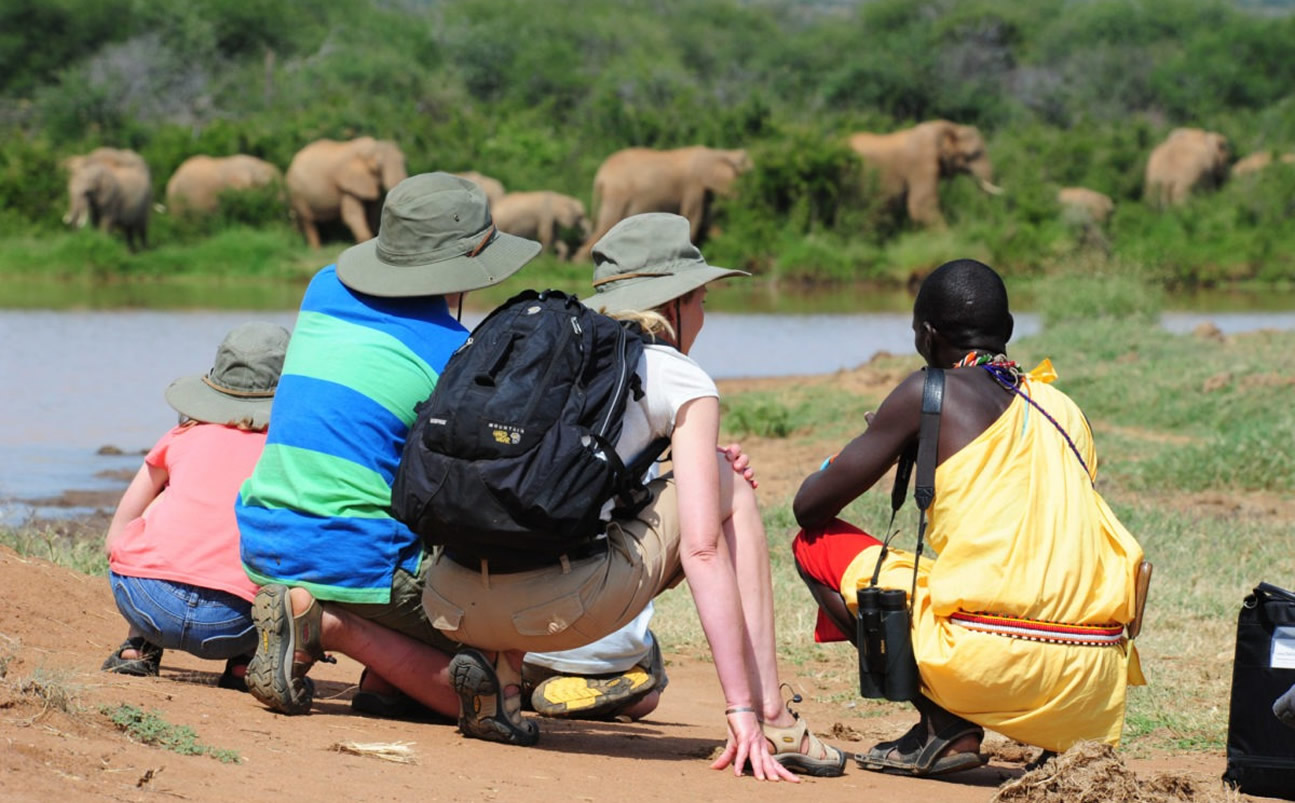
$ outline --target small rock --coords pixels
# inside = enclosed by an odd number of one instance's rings
[[[1232,380],[1232,374],[1229,372],[1223,372],[1210,377],[1206,380],[1202,387],[1203,392],[1214,392],[1222,389],[1228,386]]]
[[[103,445],[97,450],[96,454],[102,456],[119,456],[124,454],[122,449],[113,445]]]
[[[1194,327],[1192,334],[1197,338],[1219,342],[1223,342],[1227,339],[1217,325],[1210,321],[1205,321]]]

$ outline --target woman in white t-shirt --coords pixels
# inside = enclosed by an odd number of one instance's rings
[[[736,446],[719,449],[719,395],[713,380],[687,355],[704,322],[706,283],[746,272],[708,266],[690,239],[690,223],[676,214],[652,213],[630,217],[614,226],[593,248],[595,295],[586,303],[615,317],[634,320],[663,342],[646,346],[638,370],[644,394],[628,403],[616,452],[627,464],[659,436],[670,437],[672,472],[649,483],[652,499],[633,519],[613,519],[606,527],[606,548],[589,557],[501,575],[438,558],[429,571],[423,600],[429,617],[447,636],[467,645],[450,663],[451,682],[461,701],[460,730],[467,736],[515,744],[534,744],[539,735],[535,723],[520,716],[519,666],[522,652],[570,649],[602,637],[633,621],[655,596],[687,577],[725,697],[728,743],[713,768],[733,767],[738,775],[748,763],[757,778],[795,780],[792,771],[821,776],[843,775],[845,754],[820,742],[782,701],[777,668],[768,548],[747,459]],[[499,653],[489,659],[482,649]]]

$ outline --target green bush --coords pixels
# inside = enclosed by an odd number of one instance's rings
[[[745,394],[732,401],[721,402],[722,412],[721,418],[724,431],[740,438],[752,435],[773,438],[785,438],[797,428],[798,411],[791,409],[777,401],[759,394]]]
[[[1221,2],[1114,0],[1006,4],[984,0],[879,0],[860,4],[667,0],[650,8],[602,0],[571,0],[560,14],[542,14],[522,0],[460,2],[345,0],[320,6],[299,0],[207,3],[61,0],[51,5],[21,0],[0,12],[0,232],[19,237],[57,229],[63,192],[62,158],[102,145],[135,148],[150,165],[157,197],[176,167],[191,155],[249,153],[285,168],[299,148],[316,139],[370,135],[399,141],[412,171],[478,169],[517,190],[554,189],[588,200],[594,172],[604,158],[624,147],[747,147],[757,163],[734,197],[717,202],[707,257],[789,278],[904,281],[952,256],[979,256],[1011,276],[1067,273],[1099,256],[1154,281],[1183,284],[1295,280],[1290,180],[1276,170],[1160,214],[1142,204],[1142,173],[1150,150],[1176,125],[1195,125],[1225,132],[1239,156],[1261,148],[1290,152],[1295,121],[1295,15],[1262,16]],[[891,131],[936,116],[980,126],[1005,195],[990,198],[964,176],[942,182],[939,192],[949,231],[921,231],[883,205],[843,140],[852,131]],[[1061,220],[1054,193],[1066,185],[1106,192],[1117,202],[1114,218],[1104,229],[1079,229]],[[208,233],[276,217],[251,201],[196,231],[160,220],[152,238],[158,245],[192,243]]]

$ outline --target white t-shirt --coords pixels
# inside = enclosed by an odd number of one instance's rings
[[[670,346],[646,345],[637,370],[644,393],[641,399],[629,399],[623,418],[621,435],[616,444],[617,455],[627,464],[657,438],[672,435],[679,409],[692,399],[719,396],[715,383],[695,361]],[[648,628],[654,607],[650,604],[633,621],[602,639],[572,650],[527,654],[526,660],[566,674],[592,675],[626,671],[646,658],[652,648],[653,640]],[[654,477],[658,468],[654,465],[648,473]]]
[[[616,452],[626,464],[639,454],[657,437],[672,435],[679,409],[689,401],[704,397],[718,397],[718,390],[714,382],[694,360],[671,347],[660,345],[646,345],[637,371],[645,395],[637,401],[630,397],[623,419],[621,435],[616,444]]]

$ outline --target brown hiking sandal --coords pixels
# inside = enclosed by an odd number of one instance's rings
[[[460,699],[459,728],[463,736],[521,746],[531,746],[539,741],[539,729],[537,724],[521,715],[520,673],[512,669],[502,651],[494,665],[478,650],[464,647],[454,656],[449,665],[451,684]],[[516,686],[519,690],[509,696],[504,693],[509,684]]]
[[[261,587],[254,600],[251,616],[259,632],[257,649],[247,668],[245,681],[249,692],[269,708],[291,715],[308,713],[313,699],[313,685],[305,676],[316,661],[327,659],[321,644],[322,606],[313,598],[309,609],[294,617],[288,586],[272,584]]]

